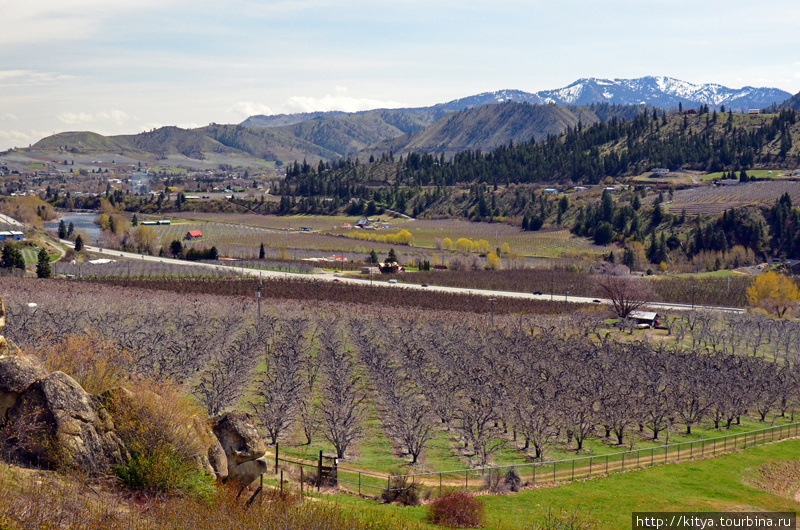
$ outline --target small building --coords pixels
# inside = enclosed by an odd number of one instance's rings
[[[381,271],[379,267],[362,267],[361,270],[361,274],[370,275],[376,275],[381,273]]]
[[[748,114],[753,115],[758,115],[760,114],[760,110],[758,109],[749,109],[748,112]]]
[[[201,231],[199,230],[191,230],[186,233],[185,238],[187,240],[201,239],[203,236]]]
[[[637,328],[655,328],[661,325],[658,319],[658,314],[655,312],[633,311],[628,316],[628,318],[635,321]]]
[[[545,188],[543,191],[543,193],[553,194],[557,194],[559,192],[558,189],[552,188]]]
[[[787,271],[788,272],[795,275],[800,275],[800,260],[789,259],[785,261],[784,265]]]
[[[669,174],[670,170],[666,168],[653,168],[650,172],[656,175],[664,175]]]
[[[0,231],[0,241],[8,241],[12,240],[17,241],[22,241],[24,237],[23,232],[17,231]]]

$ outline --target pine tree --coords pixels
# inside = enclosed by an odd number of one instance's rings
[[[137,227],[139,223],[138,219],[135,213],[134,214],[132,218],[132,225],[133,227]]]
[[[67,229],[67,238],[71,238],[74,233],[74,223],[72,222],[70,222]]]
[[[49,256],[46,249],[43,246],[39,251],[36,269],[37,277],[40,278],[50,278],[52,275]]]
[[[260,244],[259,255],[259,259],[261,260],[265,259],[265,248],[263,243]]]
[[[59,239],[65,239],[67,236],[67,228],[65,223],[63,219],[59,221],[58,230],[58,235]]]
[[[84,244],[83,239],[81,235],[78,235],[75,240],[75,252],[79,252],[83,250]]]

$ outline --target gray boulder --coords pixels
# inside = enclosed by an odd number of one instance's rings
[[[124,446],[115,432],[112,419],[99,399],[86,393],[76,381],[62,372],[54,372],[31,384],[8,412],[7,426],[16,455],[26,461],[51,468],[76,467],[88,472],[108,472],[115,465],[122,463],[127,456]]]
[[[28,356],[12,356],[0,356],[0,426],[5,422],[8,410],[12,408],[16,402],[32,383],[47,376],[48,372],[36,358]]]
[[[230,412],[218,417],[213,427],[213,431],[219,441],[227,459],[227,480],[236,482],[243,486],[250,486],[261,474],[266,472],[268,466],[267,462],[263,457],[266,451],[266,446],[258,431],[252,418],[248,414],[239,412]]]

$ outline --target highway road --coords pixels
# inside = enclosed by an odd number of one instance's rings
[[[307,274],[251,269],[227,265],[213,264],[182,260],[164,257],[152,256],[106,249],[94,246],[84,245],[87,251],[96,253],[108,259],[127,259],[166,263],[184,266],[206,267],[221,271],[228,271],[253,277],[272,278],[291,278],[324,282],[337,281],[344,284],[355,284],[362,285],[369,283],[376,286],[394,289],[415,289],[447,293],[466,294],[489,297],[503,297],[534,300],[551,300],[561,302],[584,304],[602,304],[611,305],[611,301],[607,299],[568,295],[535,294],[529,293],[439,286],[432,285],[425,287],[419,284],[407,283],[390,284],[386,281],[372,281],[368,279],[352,278],[329,273],[312,275]],[[647,304],[647,308],[658,310],[684,310],[699,309],[735,313],[743,313],[745,309],[733,307],[709,306],[656,302]],[[74,243],[66,240],[60,240],[62,244],[74,248]]]

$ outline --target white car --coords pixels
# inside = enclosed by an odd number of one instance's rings
[[[392,284],[396,284],[398,283],[396,279],[391,279],[387,281],[389,282],[387,283]]]

